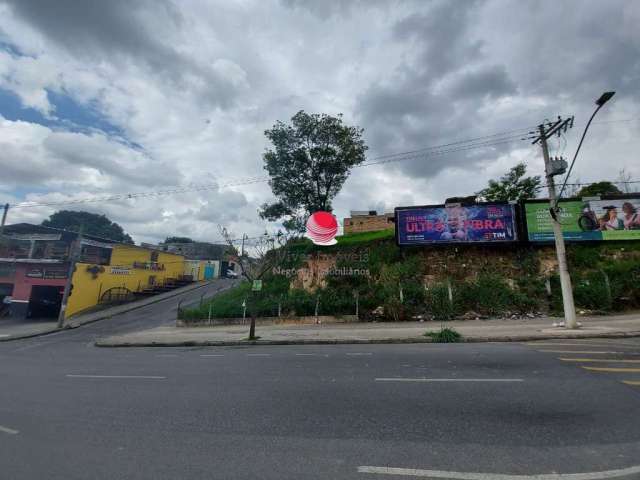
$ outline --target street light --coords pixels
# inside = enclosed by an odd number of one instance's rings
[[[554,206],[554,211],[557,211],[558,207],[558,203],[562,196],[563,192],[565,188],[578,154],[590,125],[595,116],[602,107],[615,95],[615,91],[608,91],[610,92],[605,92],[597,99],[595,103],[597,107],[591,116],[587,123],[568,171],[560,191],[556,199]]]

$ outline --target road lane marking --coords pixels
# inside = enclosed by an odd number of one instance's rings
[[[223,354],[201,354],[200,357],[222,357],[225,355]]]
[[[177,357],[180,355],[174,354],[157,354],[156,357]]]
[[[318,357],[320,356],[324,357],[328,357],[328,354],[307,353],[306,353],[296,353],[295,356],[311,356]]]
[[[166,376],[161,376],[129,375],[99,375],[77,374],[67,374],[66,377],[69,378],[85,378],[108,379],[166,379]]]
[[[591,371],[601,372],[624,373],[640,373],[640,368],[634,368],[614,367],[606,368],[594,367],[590,367],[582,366],[583,369]]]
[[[19,433],[19,431],[0,425],[0,432],[2,432],[8,434],[15,435]]]
[[[518,378],[375,378],[375,381],[382,382],[522,382],[525,380]]]
[[[640,465],[621,469],[596,472],[592,472],[565,474],[557,474],[519,475],[466,472],[398,468],[388,467],[361,466],[356,470],[360,473],[409,476],[429,478],[443,478],[451,480],[601,480],[622,477],[638,473],[640,473]]]
[[[640,353],[634,352],[609,351],[582,350],[580,351],[564,350],[538,350],[538,352],[547,353],[572,354],[610,354],[633,355],[640,355]]]
[[[622,382],[628,385],[636,386],[640,386],[640,381],[636,381],[624,380]]]
[[[0,338],[10,337],[12,335],[8,334],[0,334]]]
[[[247,354],[247,356],[256,357],[267,357],[271,356],[271,354],[259,353],[249,353],[251,354]]]
[[[566,346],[595,347],[599,347],[632,348],[640,348],[640,344],[636,345],[615,343],[593,343],[589,342],[579,343],[561,343],[553,342],[537,343],[526,343],[526,345],[531,346]]]
[[[364,353],[352,352],[354,353],[346,353],[347,356],[370,356],[374,354],[370,352]]]
[[[640,363],[640,360],[620,359],[601,359],[579,358],[566,358],[560,357],[559,360],[570,362],[574,362],[597,363],[634,363],[632,364]]]

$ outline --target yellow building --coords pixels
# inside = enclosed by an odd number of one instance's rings
[[[154,287],[175,286],[175,282],[183,280],[185,273],[185,256],[140,247],[132,245],[113,244],[109,265],[102,265],[87,263],[77,263],[75,272],[72,277],[72,292],[68,301],[65,318],[69,317],[109,300],[131,300],[136,294],[154,291]]]

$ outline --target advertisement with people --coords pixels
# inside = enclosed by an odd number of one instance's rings
[[[588,200],[568,200],[559,202],[560,211],[558,216],[565,240],[576,241],[625,240],[640,240],[640,197]],[[548,202],[527,202],[525,206],[526,223],[529,241],[542,242],[553,241],[552,219],[550,215]]]
[[[396,221],[396,238],[399,245],[414,245],[440,243],[451,243],[512,242],[517,240],[517,235],[514,217],[514,206],[509,204],[501,203],[493,204],[480,204],[465,206],[458,204],[416,207],[399,207],[395,209]]]

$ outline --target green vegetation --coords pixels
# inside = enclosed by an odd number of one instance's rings
[[[541,176],[525,177],[526,171],[526,163],[519,163],[510,170],[498,180],[489,180],[488,186],[475,194],[484,201],[503,201],[522,200],[535,198],[542,188]]]
[[[352,168],[364,161],[367,148],[362,137],[363,129],[345,124],[341,114],[334,116],[323,114],[310,114],[300,111],[291,118],[291,123],[276,122],[273,127],[264,132],[271,145],[263,155],[264,167],[270,175],[269,183],[276,200],[262,205],[260,212],[261,217],[272,221],[284,218],[283,225],[288,231],[304,231],[306,217],[317,211],[332,211],[332,201],[340,191]]]
[[[97,214],[84,211],[60,210],[49,216],[50,217],[42,222],[43,226],[69,230],[77,233],[82,228],[84,235],[94,235],[103,238],[125,243],[134,244],[133,240],[123,229],[119,224],[113,222],[104,215]]]
[[[462,338],[461,334],[452,328],[447,327],[440,330],[441,331],[429,332],[425,333],[425,336],[431,337],[433,343],[456,343],[461,342]]]
[[[391,232],[345,235],[353,243],[341,242],[331,247],[317,247],[305,239],[298,239],[290,251],[301,255],[285,262],[287,268],[303,268],[307,256],[340,255],[335,267],[367,269],[368,275],[338,275],[326,277],[326,285],[311,292],[293,287],[296,283],[283,275],[267,275],[264,279],[264,289],[252,301],[259,316],[277,316],[279,303],[282,316],[314,316],[317,302],[319,315],[355,315],[357,297],[359,318],[364,321],[376,320],[401,321],[422,318],[445,321],[460,317],[469,318],[548,312],[557,313],[562,311],[558,276],[547,277],[540,273],[555,257],[550,249],[537,247],[510,249],[504,248],[460,247],[400,249],[395,245]],[[577,308],[605,313],[640,308],[640,242],[617,242],[613,244],[584,244],[567,246]],[[212,307],[213,318],[242,317],[242,301],[252,296],[248,285],[242,285],[215,298]],[[182,312],[184,319],[207,318],[209,303],[201,307]],[[552,295],[547,294],[546,282],[550,282]]]
[[[336,237],[339,245],[343,246],[354,245],[371,242],[371,241],[394,238],[395,233],[393,229],[370,232],[363,232],[347,234]]]

